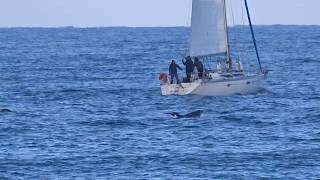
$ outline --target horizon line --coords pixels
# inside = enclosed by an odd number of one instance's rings
[[[99,28],[188,28],[191,26],[179,26],[181,25],[173,26],[128,26],[124,25],[114,26],[113,25],[109,26],[75,26],[69,25],[71,26],[0,26],[0,29],[12,29],[17,28],[15,29],[22,28],[71,28],[80,29]],[[253,24],[253,26],[320,26],[320,24]],[[248,25],[229,25],[229,27],[246,26],[250,26]]]

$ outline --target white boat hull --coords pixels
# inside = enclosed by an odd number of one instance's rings
[[[191,94],[203,96],[223,96],[242,95],[255,94],[260,92],[263,88],[264,81],[266,78],[266,74],[259,74],[261,75],[249,76],[243,77],[225,80],[216,80],[200,81],[202,82],[196,81],[196,83],[185,83],[181,85],[171,85],[167,84],[165,85],[161,85],[162,95],[186,95]]]
[[[247,77],[238,79],[223,81],[210,81],[203,83],[195,90],[190,94],[192,94],[204,96],[225,96],[238,95],[242,95],[255,94],[259,92],[263,89],[264,79],[265,81],[265,75],[256,75],[258,76]]]
[[[203,80],[198,80],[192,83],[173,84],[165,84],[161,85],[162,96],[163,95],[165,96],[170,95],[181,95],[179,96],[185,95],[192,94],[193,90],[194,91],[201,85],[202,81]]]

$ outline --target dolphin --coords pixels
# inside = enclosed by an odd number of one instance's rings
[[[182,114],[176,112],[166,113],[167,114],[171,115],[173,119],[174,117],[175,119],[186,118],[200,118],[203,112],[202,110],[197,110],[199,111],[195,111],[184,115],[180,115]]]
[[[4,113],[13,112],[11,110],[7,109],[0,109],[0,113]]]

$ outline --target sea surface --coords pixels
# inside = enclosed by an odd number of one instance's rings
[[[0,179],[193,179],[320,179],[320,26],[255,26],[256,35],[263,66],[271,71],[265,85],[265,90],[255,95],[226,97],[176,96],[165,97],[161,96],[158,77],[160,72],[167,72],[170,61],[173,57],[182,66],[181,59],[186,55],[189,29],[181,27],[173,28],[6,28],[0,29]],[[241,54],[242,61],[252,67],[257,64],[248,26],[231,27],[230,35],[232,52]],[[186,119],[173,119],[165,113],[173,111],[187,113],[196,110],[204,110],[202,118]]]

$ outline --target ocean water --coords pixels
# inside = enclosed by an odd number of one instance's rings
[[[162,72],[167,72],[170,59],[175,58],[181,66],[180,60],[187,51],[188,28],[180,28],[16,28],[0,29],[0,129],[0,179],[320,179],[320,26],[257,26],[255,29],[263,66],[271,71],[263,92],[255,95],[223,97],[177,96],[163,97],[160,93],[158,75]],[[240,53],[244,63],[250,66],[256,64],[255,56],[247,27],[232,27],[231,32],[232,51]],[[174,111],[185,113],[201,109],[205,112],[201,118],[175,120],[164,113]]]

